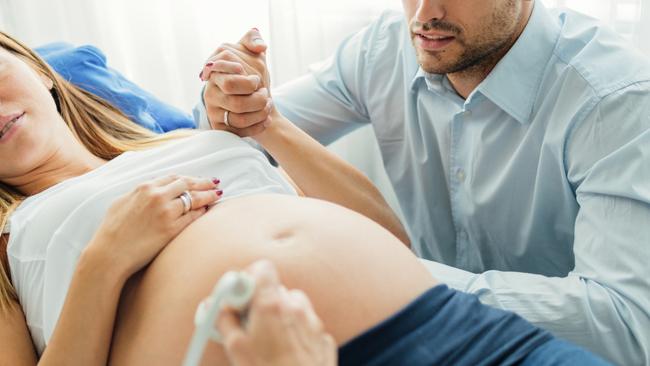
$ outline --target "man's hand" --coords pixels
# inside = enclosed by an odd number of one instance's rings
[[[295,365],[336,366],[337,347],[333,338],[325,331],[322,323],[314,311],[310,301],[301,290],[288,290],[281,284],[275,267],[268,261],[258,261],[247,269],[256,280],[256,291],[251,303],[248,320],[244,327],[236,312],[230,309],[224,309],[217,321],[218,330],[224,337],[224,348],[232,365],[241,366],[291,366]]]
[[[209,122],[213,129],[230,131],[242,137],[253,136],[263,132],[271,122],[270,114],[273,110],[273,105],[270,93],[270,79],[265,58],[266,46],[257,29],[252,29],[236,44],[222,44],[208,60],[200,75],[202,80],[207,81],[203,96]]]

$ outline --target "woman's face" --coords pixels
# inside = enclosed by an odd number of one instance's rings
[[[0,47],[0,181],[7,182],[21,177],[38,167],[50,158],[61,144],[64,132],[61,130],[67,128],[57,110],[56,105],[49,91],[52,84],[51,80],[37,72],[24,61],[10,52]]]

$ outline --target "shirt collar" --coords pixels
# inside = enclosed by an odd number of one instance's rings
[[[483,82],[478,86],[477,90],[522,124],[526,124],[530,122],[536,98],[549,61],[555,49],[560,32],[560,24],[551,15],[540,1],[536,1],[532,14],[526,27],[511,49],[501,60]]]
[[[490,100],[500,108],[522,124],[526,124],[530,122],[536,97],[549,60],[555,48],[560,31],[558,20],[554,19],[541,2],[537,0],[527,26],[513,46],[476,90]],[[411,90],[415,91],[420,79],[424,79],[430,91],[441,92],[445,89],[445,75],[429,74],[420,67],[411,82]]]

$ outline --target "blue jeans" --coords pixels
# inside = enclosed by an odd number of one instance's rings
[[[406,365],[410,366],[441,365],[572,365],[610,365],[600,358],[578,347],[557,339],[548,332],[534,326],[515,314],[481,304],[476,296],[452,290],[442,284],[429,290],[399,312],[339,348],[339,365]]]

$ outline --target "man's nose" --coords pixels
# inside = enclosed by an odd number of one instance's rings
[[[433,19],[438,20],[443,19],[445,15],[445,10],[443,5],[443,1],[437,0],[420,0],[414,20],[421,23],[426,23]]]

